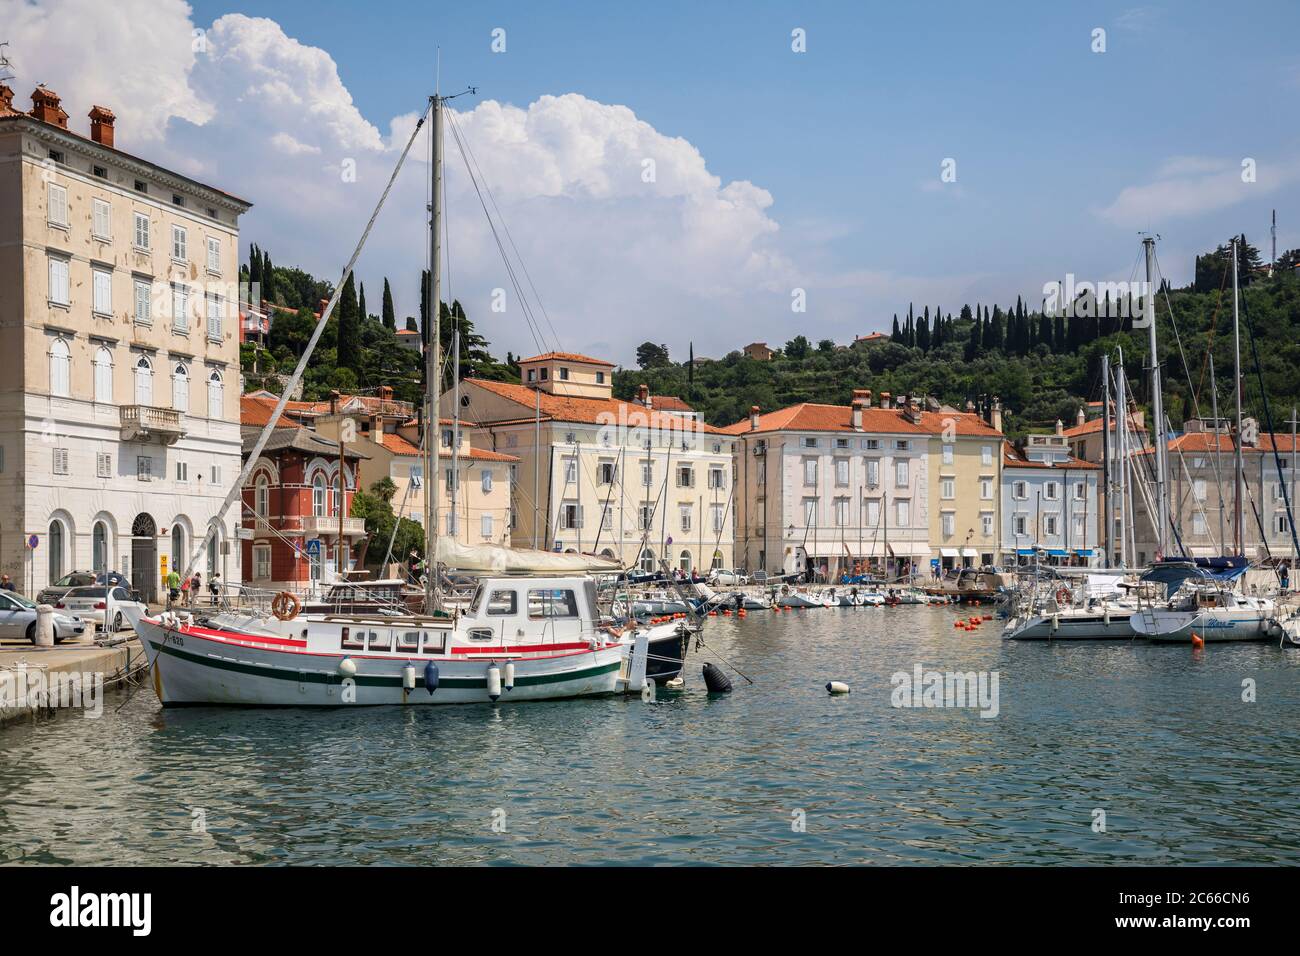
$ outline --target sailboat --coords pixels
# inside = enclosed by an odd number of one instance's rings
[[[426,554],[438,565],[483,573],[466,608],[450,611],[443,605],[438,572],[426,575],[424,612],[301,614],[292,594],[273,605],[274,616],[233,622],[220,616],[206,621],[168,611],[156,616],[128,613],[150,663],[155,691],[163,705],[212,704],[237,705],[329,706],[441,704],[551,699],[643,690],[650,639],[667,640],[672,636],[637,627],[621,632],[600,618],[594,574],[619,572],[616,562],[594,556],[515,550],[498,546],[464,546],[439,535],[440,509],[438,481],[423,484]],[[435,437],[423,442],[425,475],[437,475],[439,398],[441,376],[440,315],[443,108],[449,98],[435,94],[412,134],[358,244],[291,378],[212,527],[219,526],[254,466],[312,352],[423,123],[430,119],[433,155],[430,230],[431,278],[427,312],[434,324],[426,349],[424,421]],[[196,547],[186,575],[206,545],[206,539]]]

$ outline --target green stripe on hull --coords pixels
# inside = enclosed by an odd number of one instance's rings
[[[342,679],[341,675],[309,671],[297,671],[242,663],[198,655],[170,645],[151,641],[151,645],[160,652],[195,664],[273,679],[299,683],[340,684]],[[616,660],[609,663],[570,672],[516,677],[515,687],[537,686],[583,679],[608,673],[620,669],[621,661]],[[438,687],[461,689],[487,689],[486,675],[481,678],[449,677],[439,678]],[[402,688],[401,674],[392,677],[376,675],[358,675],[353,678],[357,686]],[[416,688],[424,688],[424,682],[421,670],[417,668]]]

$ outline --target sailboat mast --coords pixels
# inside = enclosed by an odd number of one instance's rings
[[[1110,438],[1111,428],[1110,369],[1110,357],[1108,353],[1102,355],[1103,400],[1102,410],[1103,470],[1102,483],[1103,487],[1102,524],[1104,555],[1104,567],[1111,568],[1113,560],[1112,542],[1113,514],[1111,503],[1111,460],[1112,450]]]
[[[1211,386],[1212,413],[1215,423],[1215,469],[1218,499],[1219,531],[1219,541],[1221,547],[1226,547],[1226,533],[1224,523],[1225,516],[1221,468],[1221,448],[1220,444],[1221,422],[1219,415],[1217,400],[1217,386],[1213,353],[1208,355]]]
[[[426,612],[433,613],[440,609],[441,599],[438,577],[437,557],[440,513],[440,495],[438,465],[441,442],[440,415],[440,387],[441,353],[440,342],[441,216],[443,143],[441,135],[443,100],[436,92],[431,99],[431,160],[430,247],[430,279],[426,293],[427,303],[425,317],[432,327],[426,339],[425,364],[426,379],[425,454],[425,593]]]
[[[1128,532],[1130,516],[1128,509],[1128,410],[1125,375],[1122,348],[1118,348],[1117,387],[1117,456],[1120,526],[1120,566],[1128,567],[1131,553],[1128,543]]]
[[[1150,362],[1150,378],[1155,454],[1155,538],[1157,554],[1161,557],[1166,556],[1169,521],[1169,502],[1166,478],[1167,470],[1164,414],[1155,317],[1154,250],[1155,239],[1150,235],[1143,239],[1147,288],[1144,300],[1144,318],[1148,327]]]
[[[1234,546],[1238,555],[1245,555],[1243,506],[1244,502],[1244,466],[1242,454],[1242,388],[1238,289],[1238,252],[1237,241],[1234,237],[1231,244],[1233,285],[1233,321],[1235,400],[1234,479]]]

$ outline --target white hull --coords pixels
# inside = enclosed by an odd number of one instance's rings
[[[1268,639],[1272,616],[1263,608],[1239,607],[1180,611],[1158,608],[1145,608],[1133,615],[1133,628],[1138,635],[1157,642],[1189,642],[1194,634],[1209,642],[1255,641]]]
[[[143,617],[135,626],[152,667],[155,690],[164,705],[341,706],[489,703],[489,668],[513,662],[515,670],[513,689],[501,688],[499,702],[552,699],[614,693],[626,648],[620,645],[559,644],[549,647],[526,645],[532,650],[472,648],[475,653],[450,653],[445,655],[349,654],[308,651],[304,641],[215,630]],[[439,674],[436,689],[431,693],[425,688],[425,667],[432,660]],[[355,675],[344,678],[339,669],[345,657],[356,667]],[[409,664],[414,670],[413,688],[404,688],[404,672]]]
[[[1131,620],[1133,611],[1104,613],[1091,610],[1085,613],[1064,613],[1056,615],[1035,615],[1025,618],[1012,618],[1004,629],[1003,638],[1011,640],[1131,640],[1136,636]]]

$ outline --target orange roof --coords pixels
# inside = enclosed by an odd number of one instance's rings
[[[1100,432],[1104,422],[1103,418],[1099,417],[1085,421],[1082,425],[1076,425],[1063,431],[1063,435],[1068,438],[1079,437]],[[1130,430],[1145,432],[1146,428],[1136,420],[1136,416],[1130,414]]]
[[[265,427],[268,422],[277,402],[276,397],[267,398],[260,394],[244,394],[240,399],[241,425],[255,427]],[[300,424],[283,415],[278,421],[276,427],[301,428]]]
[[[863,408],[863,432],[936,435],[944,431],[949,421],[954,422],[956,435],[1001,437],[1001,433],[973,413],[949,411],[922,411],[919,423],[914,423],[901,408]],[[758,427],[752,430],[750,419],[746,418],[722,430],[728,434],[740,435],[752,432],[814,431],[854,432],[850,406],[802,403],[759,416]]]
[[[1195,432],[1184,434],[1169,440],[1167,446],[1170,451],[1189,453],[1218,451],[1225,454],[1232,454],[1234,449],[1232,436],[1226,433],[1202,432]],[[1260,432],[1257,446],[1243,446],[1243,454],[1263,453],[1270,454],[1275,450],[1289,454],[1292,450],[1292,439],[1290,434]]]
[[[549,420],[585,424],[605,424],[612,415],[613,423],[624,420],[633,425],[639,420],[631,416],[649,417],[643,427],[686,431],[698,429],[709,434],[723,434],[726,430],[655,409],[648,410],[636,402],[613,399],[603,399],[555,395],[516,384],[476,379],[466,379],[465,383],[471,383],[521,406],[518,418],[509,418],[491,422],[495,424],[518,421],[533,421],[536,406],[539,402],[541,415]],[[489,423],[480,421],[480,425]]]
[[[1054,470],[1077,469],[1100,470],[1102,466],[1098,463],[1093,463],[1071,456],[1062,461],[1051,463],[1040,461],[1031,460],[1027,458],[1009,442],[1003,441],[1003,467],[1043,469]]]
[[[564,360],[604,366],[609,367],[614,367],[614,363],[577,353],[552,351],[528,358],[520,358],[517,363],[521,365],[540,361],[557,360]]]
[[[650,396],[652,408],[659,411],[680,412],[693,412],[694,410],[690,405],[678,396],[660,395]]]
[[[385,433],[382,437],[382,446],[397,455],[408,456],[417,456],[421,454],[419,447],[398,434]],[[461,452],[459,457],[471,460],[507,462],[515,462],[519,461],[518,457],[472,447]],[[452,455],[450,449],[440,450],[439,459],[450,459]]]
[[[421,334],[419,330],[411,329],[406,329],[404,328],[396,331],[396,335],[419,335]]]

